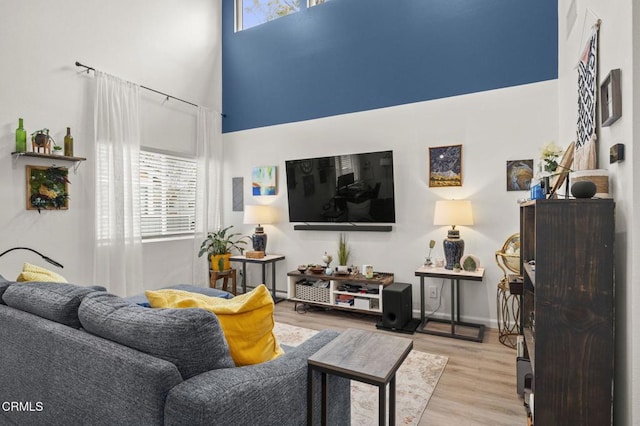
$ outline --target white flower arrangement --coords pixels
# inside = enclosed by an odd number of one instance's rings
[[[544,144],[541,149],[541,155],[540,157],[543,162],[543,170],[550,174],[554,173],[558,167],[558,159],[563,152],[563,149],[554,142],[551,141]]]

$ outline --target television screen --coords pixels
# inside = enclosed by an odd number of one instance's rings
[[[285,161],[289,214],[289,222],[380,223],[395,223],[393,156],[393,151],[374,152],[292,160]]]

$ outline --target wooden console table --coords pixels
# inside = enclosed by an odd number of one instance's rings
[[[420,277],[420,307],[421,321],[416,332],[478,342],[482,342],[485,328],[484,324],[469,323],[460,321],[460,297],[459,286],[460,280],[479,281],[483,281],[484,268],[480,268],[476,271],[472,272],[466,271],[455,272],[442,268],[438,268],[423,266],[415,270],[415,275]],[[450,279],[451,293],[451,320],[425,318],[425,277],[436,278]],[[426,329],[429,322],[448,323],[452,326],[450,332]],[[474,328],[478,330],[477,335],[473,336],[459,333],[456,329],[458,326]]]
[[[413,340],[406,338],[362,330],[347,329],[308,359],[307,408],[307,425],[313,425],[313,370],[321,371],[322,406],[321,415],[321,424],[326,426],[328,415],[327,374],[331,374],[373,385],[379,387],[379,425],[385,425],[386,409],[386,385],[389,384],[389,408],[388,417],[390,426],[395,425],[395,374],[413,348]]]
[[[366,278],[361,274],[337,274],[327,275],[323,273],[316,274],[309,271],[305,272],[292,271],[287,274],[288,278],[288,299],[296,303],[295,310],[298,302],[306,304],[361,312],[382,315],[382,289],[394,282],[394,273],[374,272],[373,278]],[[352,292],[340,289],[343,284],[351,284],[360,285],[372,290],[372,292]],[[324,282],[327,286],[319,287],[302,285],[301,281],[312,282]],[[339,303],[341,297],[353,298],[354,305],[346,306]]]

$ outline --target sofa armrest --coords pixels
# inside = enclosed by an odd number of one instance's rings
[[[257,365],[225,369],[213,370],[194,377],[174,387],[168,395],[165,406],[165,425],[231,425],[246,424],[305,425],[307,413],[307,359],[339,334],[334,331],[324,330],[275,360]],[[337,425],[350,425],[350,380],[335,376],[328,376],[329,413],[328,424]],[[320,381],[318,372],[314,372],[314,415],[314,422],[319,424],[320,404]]]

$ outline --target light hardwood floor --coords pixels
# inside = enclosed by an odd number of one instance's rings
[[[414,342],[414,350],[448,356],[448,363],[420,421],[419,425],[442,426],[463,426],[474,425],[507,426],[519,426],[526,425],[525,412],[522,403],[516,392],[515,351],[499,343],[497,330],[490,329],[486,331],[483,343],[479,343],[417,333],[412,335],[387,332],[375,329],[375,324],[381,317],[334,310],[311,310],[302,314],[295,311],[293,302],[285,301],[276,304],[275,321],[317,330],[328,329],[342,330],[348,328],[359,328],[412,338]]]

